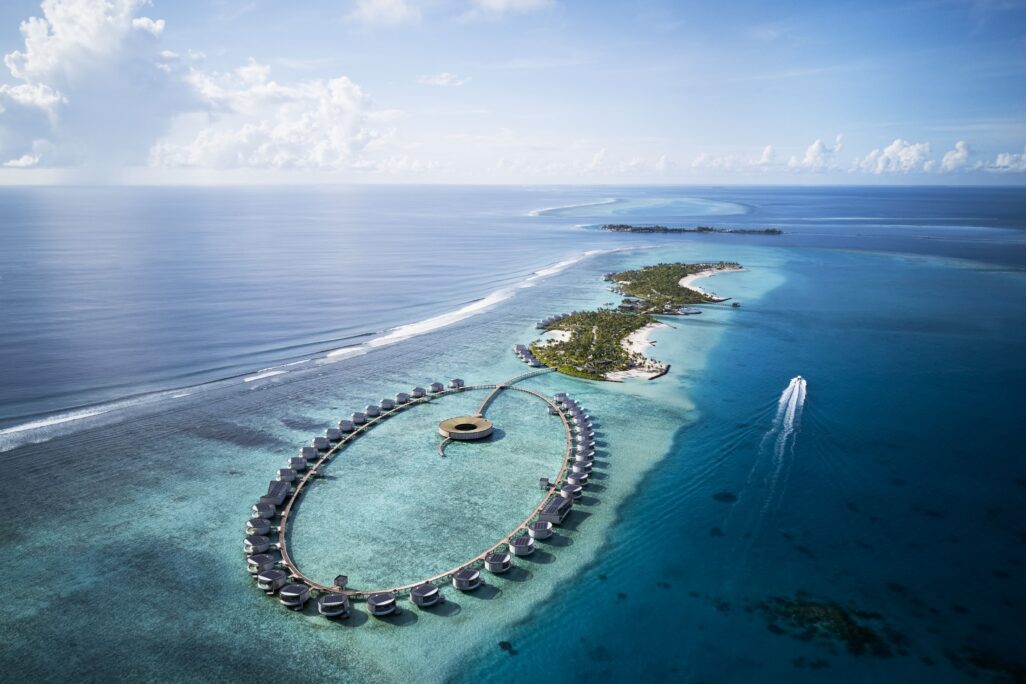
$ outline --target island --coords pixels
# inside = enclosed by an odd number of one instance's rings
[[[616,284],[614,291],[625,297],[616,308],[602,308],[592,311],[578,311],[548,318],[538,323],[538,328],[546,332],[547,338],[531,343],[528,355],[521,349],[521,358],[527,362],[551,367],[564,374],[592,380],[620,380],[630,377],[658,378],[669,370],[669,366],[645,356],[644,351],[653,344],[648,337],[654,329],[663,325],[654,316],[700,314],[689,305],[717,303],[728,300],[693,286],[695,280],[719,273],[743,270],[736,262],[706,262],[702,263],[662,263],[640,269],[606,274],[603,278]]]
[[[626,297],[619,308],[648,314],[677,315],[694,313],[684,308],[696,304],[724,302],[730,298],[721,297],[694,286],[695,281],[721,272],[742,270],[741,265],[735,262],[710,262],[706,263],[662,263],[636,270],[605,274],[604,278],[616,284],[614,291]]]
[[[608,232],[645,233],[711,233],[757,235],[778,235],[783,234],[783,230],[772,228],[758,229],[723,228],[707,226],[685,227],[673,227],[658,225],[604,224],[599,229]]]

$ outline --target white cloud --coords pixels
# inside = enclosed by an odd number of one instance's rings
[[[0,102],[5,99],[18,104],[30,107],[34,107],[44,110],[50,110],[58,104],[66,101],[63,95],[44,84],[37,83],[33,84],[25,83],[13,86],[5,84],[0,85]]]
[[[953,172],[967,168],[971,151],[968,145],[965,141],[957,141],[953,150],[946,152],[943,157],[941,162],[940,169],[943,172]]]
[[[132,25],[134,28],[141,29],[150,33],[155,36],[159,36],[162,34],[165,27],[165,20],[162,19],[156,20],[146,17],[140,17],[132,20]]]
[[[734,172],[763,171],[780,166],[774,146],[766,145],[762,150],[758,157],[750,158],[744,158],[734,155],[715,155],[708,153],[701,153],[693,160],[691,165],[693,169],[707,169]]]
[[[359,0],[349,18],[365,24],[397,25],[419,21],[421,16],[420,9],[406,0]]]
[[[347,78],[305,80],[293,85],[280,84],[270,79],[270,68],[252,61],[228,74],[209,74],[194,70],[189,79],[206,103],[206,113],[180,116],[173,133],[153,147],[150,159],[154,165],[214,168],[355,168],[363,151],[386,135],[369,125],[367,117],[368,99],[359,87]]]
[[[493,14],[522,13],[528,13],[551,6],[553,4],[552,0],[473,0],[473,5],[476,10]]]
[[[13,168],[29,168],[37,165],[40,160],[40,156],[38,155],[25,154],[19,158],[10,160],[3,164],[4,167]]]
[[[869,173],[878,174],[899,173],[903,174],[934,171],[936,164],[930,157],[930,143],[911,143],[902,139],[896,139],[884,149],[873,149],[868,155],[855,161],[854,168]]]
[[[166,23],[136,15],[147,3],[143,0],[42,0],[40,16],[30,18],[20,24],[24,45],[4,56],[4,63],[18,84],[0,86],[0,157],[19,161],[36,158],[36,165],[75,165],[81,163],[120,166],[142,160],[149,143],[163,131],[175,109],[187,103],[188,92],[174,73],[178,62],[160,52],[159,37]],[[26,150],[29,141],[43,140],[43,154]]]
[[[441,73],[430,75],[423,75],[418,78],[418,82],[424,85],[447,87],[461,86],[469,82],[470,78],[461,78],[449,72],[441,72]]]
[[[1026,172],[1026,148],[1023,153],[1002,153],[998,154],[994,162],[988,165],[987,169],[995,172],[1012,173],[1017,173]]]
[[[838,134],[833,145],[829,146],[819,139],[815,140],[806,150],[802,159],[792,156],[788,163],[789,168],[800,171],[822,172],[836,170],[836,156],[843,148],[843,136]]]

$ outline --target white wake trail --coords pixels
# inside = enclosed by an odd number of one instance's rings
[[[791,380],[781,396],[777,416],[774,420],[774,427],[768,432],[764,441],[775,433],[776,437],[770,471],[766,479],[766,496],[754,529],[760,529],[766,516],[779,500],[790,469],[793,453],[807,392],[807,381],[799,375]]]

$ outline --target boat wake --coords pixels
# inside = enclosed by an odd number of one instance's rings
[[[778,399],[777,410],[770,428],[762,439],[759,450],[760,460],[771,444],[770,467],[765,480],[766,485],[763,505],[756,522],[756,530],[761,526],[767,514],[779,504],[793,460],[793,456],[807,393],[807,381],[800,375],[792,378]]]

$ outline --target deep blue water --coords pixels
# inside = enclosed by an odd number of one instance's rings
[[[8,507],[5,574],[21,594],[0,608],[7,641],[0,666],[24,679],[65,681],[72,668],[81,680],[238,680],[274,670],[297,680],[391,681],[396,669],[376,668],[373,653],[383,649],[399,662],[419,637],[438,643],[438,663],[459,656],[423,677],[508,681],[570,672],[597,680],[744,681],[961,681],[971,677],[1023,679],[1019,619],[1024,606],[1026,440],[1019,426],[1026,401],[1026,193],[1013,188],[405,188],[277,189],[3,189],[0,196],[0,491]],[[716,341],[696,368],[681,364],[637,401],[658,421],[660,404],[686,395],[695,407],[676,425],[672,446],[624,502],[608,535],[575,537],[575,551],[596,557],[518,622],[475,635],[472,625],[421,622],[390,633],[383,623],[331,634],[312,616],[296,622],[252,594],[240,571],[239,524],[269,470],[352,403],[459,368],[469,377],[517,372],[508,350],[540,315],[604,301],[598,273],[660,260],[737,257],[750,270],[714,286],[738,289],[743,306],[687,319],[656,335],[658,356],[697,358],[699,337]],[[834,635],[811,632],[771,609],[773,598],[842,610],[878,637],[862,651]],[[605,234],[592,226],[607,221],[782,228],[783,236]],[[777,402],[793,376],[808,379],[807,399],[792,433],[781,439]],[[578,383],[597,406],[623,407],[608,389]],[[607,416],[609,442],[634,432]],[[532,210],[599,202],[611,197],[622,201],[528,215]],[[774,282],[747,301],[744,280]],[[659,247],[603,254],[572,263],[586,251]]]

